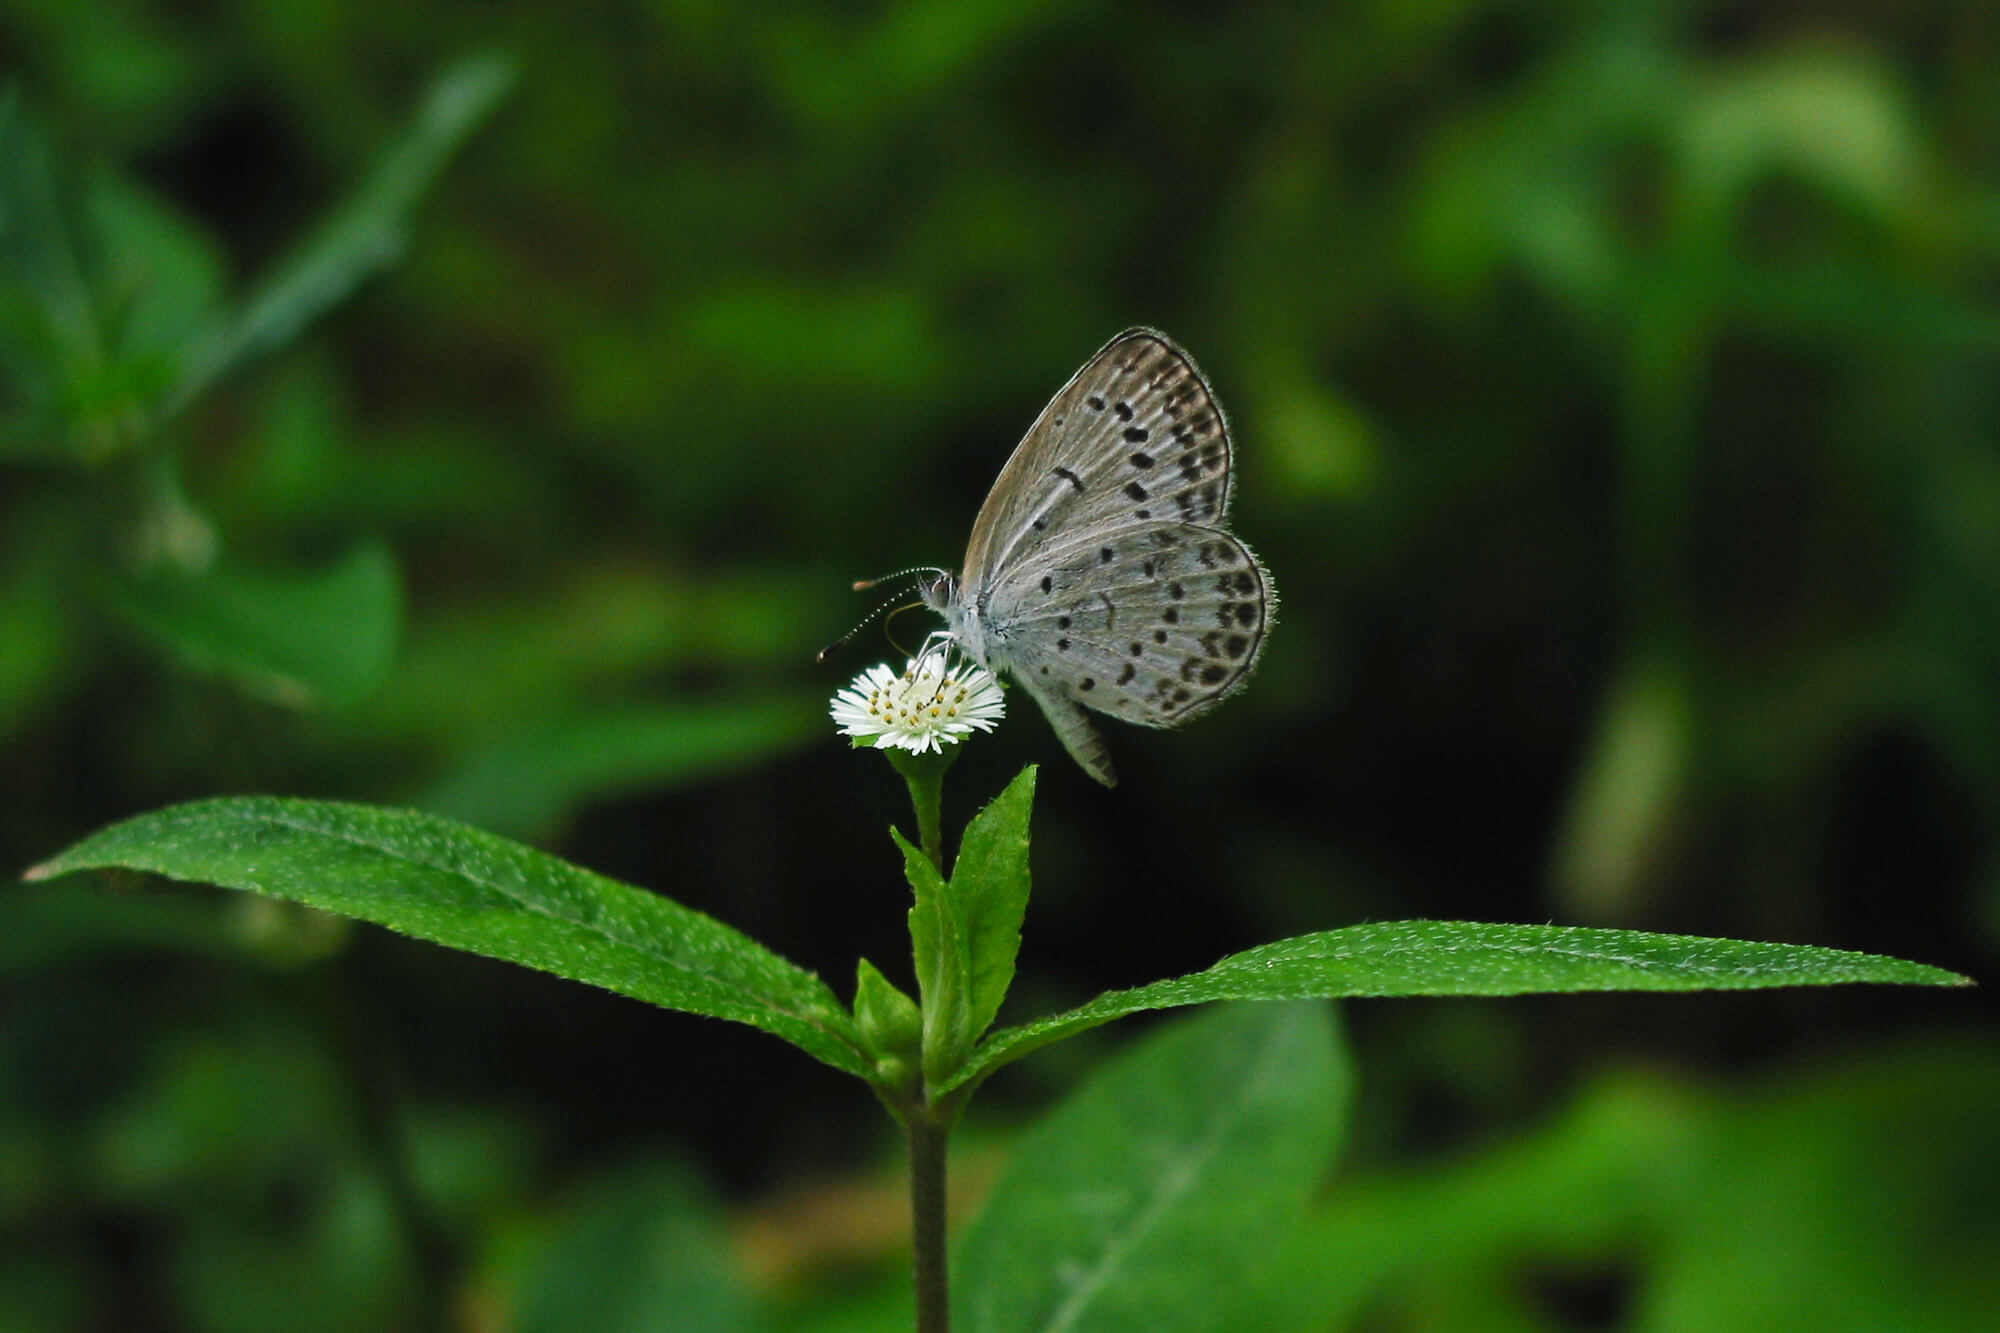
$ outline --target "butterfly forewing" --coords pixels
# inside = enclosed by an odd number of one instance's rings
[[[1008,460],[976,520],[962,573],[967,590],[973,593],[1050,542],[1074,531],[1167,520],[1220,526],[1227,517],[1231,481],[1231,449],[1226,420],[1206,382],[1186,354],[1160,333],[1136,328],[1118,336],[1097,353],[1052,400]]]

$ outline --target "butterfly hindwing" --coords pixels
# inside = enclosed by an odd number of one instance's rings
[[[1055,690],[1091,709],[1151,727],[1173,727],[1203,713],[1242,686],[1254,669],[1267,632],[1275,597],[1266,571],[1248,547],[1224,529],[1155,521],[1104,534],[1078,534],[1028,560],[994,588],[985,615],[986,648],[992,663],[1045,691]]]

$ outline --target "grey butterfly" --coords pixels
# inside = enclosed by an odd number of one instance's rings
[[[1108,786],[1116,783],[1107,747],[1086,709],[1153,727],[1175,727],[1209,710],[1244,684],[1258,660],[1276,605],[1275,588],[1260,561],[1225,526],[1231,494],[1232,446],[1226,419],[1208,384],[1186,353],[1160,333],[1140,327],[1112,338],[1055,396],[1014,450],[977,515],[959,578],[943,571],[922,589],[925,602],[944,617],[958,648],[989,669],[1011,675],[1041,706],[1067,750],[1092,777]]]

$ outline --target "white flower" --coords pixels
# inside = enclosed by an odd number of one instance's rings
[[[899,675],[888,664],[870,667],[833,697],[829,712],[843,734],[860,739],[876,748],[901,748],[915,753],[940,752],[946,742],[954,744],[975,730],[991,730],[1004,713],[1004,697],[998,681],[989,670],[973,662],[957,659],[948,647],[923,649]]]

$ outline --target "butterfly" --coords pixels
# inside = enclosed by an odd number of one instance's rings
[[[1157,331],[1138,327],[1114,337],[1057,393],[1016,447],[977,514],[959,576],[941,570],[921,588],[925,603],[945,618],[949,638],[972,660],[1011,677],[1037,701],[1071,756],[1097,781],[1116,785],[1108,747],[1088,715],[1092,710],[1149,727],[1175,727],[1199,716],[1242,687],[1258,661],[1277,601],[1271,578],[1255,554],[1226,528],[1232,481],[1232,446],[1227,421],[1207,382],[1186,353]]]

